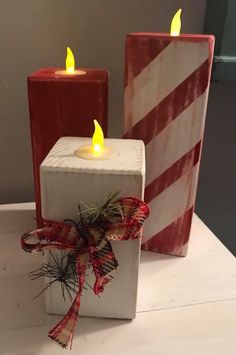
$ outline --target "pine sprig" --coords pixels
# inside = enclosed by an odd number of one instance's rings
[[[93,227],[103,227],[106,222],[112,220],[110,219],[114,220],[114,218],[120,218],[122,215],[122,208],[121,210],[120,205],[115,203],[115,201],[120,193],[118,190],[117,192],[109,194],[107,200],[101,205],[96,205],[88,206],[82,202],[79,206],[80,211],[79,214],[80,220],[80,224],[82,219],[83,220],[85,224],[90,226]],[[83,208],[80,207],[82,206]]]
[[[56,282],[60,282],[63,299],[66,300],[67,296],[71,302],[73,299],[73,294],[77,294],[78,290],[78,279],[76,269],[76,254],[71,252],[66,252],[62,251],[55,254],[49,251],[51,262],[45,263],[39,268],[30,272],[30,279],[33,280],[43,277],[49,280],[45,285],[45,286],[34,298],[38,297]],[[78,214],[79,218],[78,222],[68,219],[63,222],[71,224],[78,230],[78,235],[86,239],[88,234],[87,227],[96,228],[103,230],[104,226],[109,222],[115,223],[115,221],[123,217],[123,211],[119,204],[115,203],[116,200],[120,192],[109,193],[107,200],[101,205],[96,205],[88,206],[82,202],[78,207]],[[85,279],[85,289],[89,288],[92,289],[92,288]]]
[[[57,281],[60,282],[61,286],[62,294],[65,301],[67,295],[71,301],[73,299],[72,294],[76,294],[78,290],[78,283],[76,269],[76,263],[75,254],[71,253],[66,253],[62,251],[59,254],[55,255],[49,250],[50,256],[54,263],[44,263],[39,269],[33,270],[30,274],[30,279],[33,280],[43,277],[50,279],[46,284],[43,290],[38,293],[35,297],[36,298],[39,296]]]

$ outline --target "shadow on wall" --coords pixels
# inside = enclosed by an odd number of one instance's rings
[[[236,83],[212,83],[211,86],[206,123],[206,127],[201,166],[199,183],[197,201],[196,212],[229,249],[236,255],[236,239],[235,234],[236,202],[236,138],[236,106],[235,102],[236,94]]]

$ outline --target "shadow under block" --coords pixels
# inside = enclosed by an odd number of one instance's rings
[[[59,75],[55,73],[61,68],[45,68],[37,71],[28,77],[28,90],[30,121],[34,177],[35,189],[36,211],[38,225],[40,225],[41,213],[39,169],[41,163],[58,139],[63,136],[79,136],[86,137],[92,136],[93,130],[93,119],[96,119],[101,124],[105,136],[107,135],[108,117],[108,71],[97,69],[85,69],[86,75]]]
[[[42,216],[46,219],[60,221],[68,218],[78,221],[78,204],[82,202],[88,205],[103,203],[110,192],[121,191],[120,196],[132,196],[142,199],[144,194],[145,172],[144,145],[142,141],[132,140],[106,139],[105,144],[111,147],[119,153],[116,157],[105,160],[86,160],[78,158],[74,153],[81,145],[91,144],[91,138],[64,137],[58,141],[41,165],[40,171],[41,175]],[[140,240],[130,240],[126,241],[113,241],[112,246],[120,267],[113,273],[114,279],[105,288],[103,293],[98,297],[89,289],[83,291],[80,313],[83,316],[121,318],[131,319],[135,317],[136,309],[138,274],[140,254]],[[69,308],[71,302],[63,300],[60,285],[55,283],[45,294],[46,312],[54,314],[64,314]],[[86,280],[92,287],[94,282],[94,275],[88,272]],[[50,261],[47,253],[45,261]]]
[[[124,120],[124,138],[142,139],[145,143],[146,161],[146,173],[145,202],[149,204],[150,210],[150,216],[144,227],[144,235],[142,247],[145,250],[181,256],[186,256],[195,200],[207,103],[215,37],[206,35],[184,35],[173,37],[166,34],[152,33],[134,33],[127,36],[126,40],[125,63]]]

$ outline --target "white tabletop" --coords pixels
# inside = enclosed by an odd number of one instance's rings
[[[181,258],[147,252],[142,252],[139,282],[138,307],[137,318],[132,321],[105,319],[80,318],[74,341],[72,350],[69,354],[94,355],[120,355],[126,353],[130,355],[139,355],[143,354],[156,355],[232,355],[236,354],[236,277],[235,258],[203,223],[195,214],[192,227],[190,247],[187,257]],[[42,280],[31,282],[28,278],[29,271],[39,266],[42,260],[40,255],[29,255],[20,249],[19,238],[22,233],[34,227],[34,204],[0,205],[0,237],[1,245],[0,268],[0,300],[1,308],[0,339],[0,355],[52,355],[66,352],[47,338],[47,332],[61,318],[56,316],[49,316],[44,313],[43,297],[33,300],[34,294],[42,288]]]

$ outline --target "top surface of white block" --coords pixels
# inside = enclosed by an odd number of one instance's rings
[[[144,173],[145,165],[144,145],[141,140],[119,139],[105,139],[105,145],[113,148],[118,154],[116,156],[109,159],[99,160],[89,160],[80,158],[74,153],[80,146],[87,145],[91,145],[91,138],[77,137],[61,137],[56,143],[42,163],[41,165],[41,169],[49,171],[78,171],[99,173],[108,174],[112,172],[114,174],[126,174],[135,175]]]

